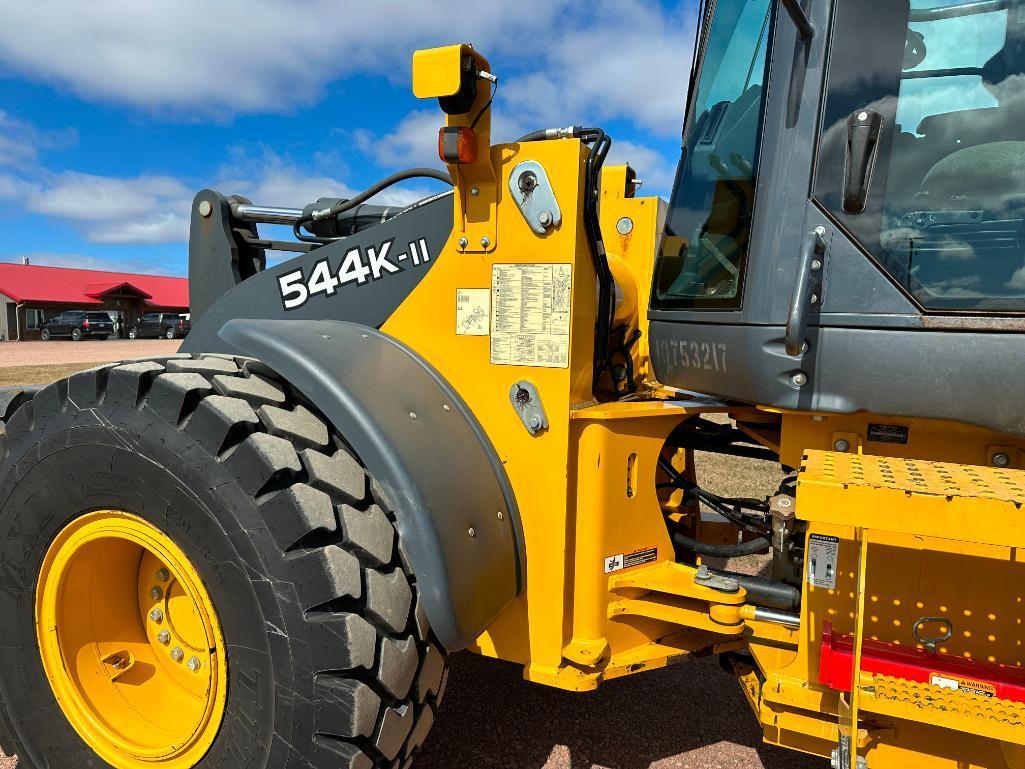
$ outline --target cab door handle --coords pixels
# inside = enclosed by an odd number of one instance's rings
[[[793,356],[799,356],[803,349],[806,328],[811,305],[818,302],[821,294],[821,276],[826,244],[824,237],[825,231],[823,227],[818,227],[807,235],[803,245],[798,266],[797,281],[790,306],[784,339],[786,354]]]
[[[845,213],[857,215],[865,211],[867,204],[883,119],[880,113],[870,109],[862,109],[852,114],[848,121],[848,133],[843,198],[843,209]]]

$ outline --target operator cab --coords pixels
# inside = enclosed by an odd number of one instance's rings
[[[800,409],[949,418],[977,424],[1010,424],[1025,432],[1023,407],[995,388],[988,403],[953,397],[972,380],[959,381],[957,371],[984,375],[991,361],[1025,364],[1025,80],[1025,3],[1020,0],[842,0],[806,3],[815,34],[804,40],[783,4],[765,0],[719,1],[700,34],[681,158],[655,270],[651,309],[654,366],[662,383],[753,403]],[[953,391],[943,398],[921,398],[921,384],[948,376]],[[705,344],[737,366],[706,367]],[[784,343],[798,322],[798,349]],[[983,414],[995,404],[1004,411],[999,421]]]

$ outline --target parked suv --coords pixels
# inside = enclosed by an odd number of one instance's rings
[[[44,341],[59,337],[67,337],[75,341],[80,341],[86,338],[95,338],[104,340],[114,333],[114,325],[109,315],[103,312],[75,311],[64,311],[42,324],[40,328],[40,338]]]
[[[170,339],[184,337],[190,329],[190,321],[187,316],[176,313],[145,313],[138,322],[130,327],[128,333],[129,339],[164,337]]]

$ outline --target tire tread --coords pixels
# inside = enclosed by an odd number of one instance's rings
[[[426,622],[415,579],[405,560],[392,514],[375,493],[376,483],[323,416],[263,363],[250,359],[208,355],[177,355],[98,367],[42,389],[15,410],[6,424],[0,422],[0,453],[5,439],[34,430],[36,420],[68,407],[87,408],[102,405],[147,411],[185,434],[225,468],[256,504],[272,542],[278,547],[292,577],[275,588],[292,592],[304,614],[315,696],[313,736],[307,760],[315,768],[381,769],[404,765],[422,743],[440,700],[446,658]],[[18,749],[0,702],[0,748],[10,753]]]

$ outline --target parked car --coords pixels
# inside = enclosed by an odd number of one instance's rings
[[[95,311],[64,311],[40,325],[40,338],[44,341],[60,337],[67,337],[76,342],[86,338],[94,338],[104,340],[114,333],[114,323],[107,313]]]
[[[187,316],[176,313],[145,313],[140,320],[129,328],[128,333],[129,339],[164,337],[168,339],[180,338],[186,336],[191,327],[190,321]]]

